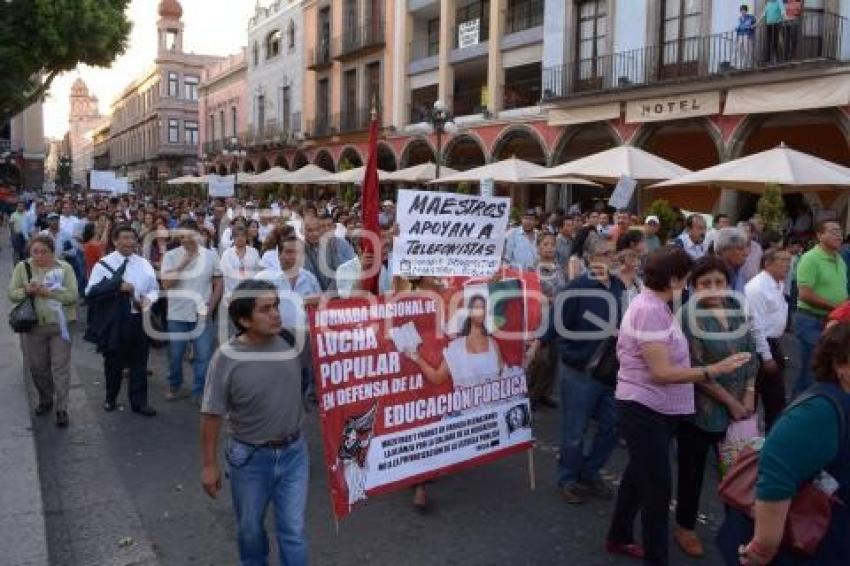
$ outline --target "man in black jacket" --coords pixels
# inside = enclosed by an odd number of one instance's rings
[[[112,240],[116,251],[106,256],[96,264],[91,274],[86,291],[87,300],[102,303],[96,312],[109,313],[109,320],[92,321],[100,328],[86,334],[96,339],[99,349],[104,357],[104,369],[106,385],[106,397],[103,407],[109,413],[117,408],[117,397],[120,391],[122,372],[125,368],[129,369],[130,379],[128,394],[132,411],[143,416],[154,416],[157,412],[148,405],[147,368],[149,341],[143,326],[143,313],[157,300],[159,288],[154,269],[147,260],[135,254],[138,242],[136,232],[127,224],[115,228],[112,233]],[[112,302],[108,306],[103,304],[108,301]]]

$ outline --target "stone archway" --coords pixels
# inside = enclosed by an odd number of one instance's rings
[[[294,157],[293,162],[293,170],[297,170],[309,164],[309,160],[306,154],[302,151],[297,151]]]
[[[218,174],[222,176],[225,176],[229,174],[229,171],[227,165],[223,163],[222,163],[218,165]],[[213,173],[215,172],[214,170]]]
[[[549,160],[544,142],[529,128],[522,126],[515,126],[507,129],[500,135],[493,147],[492,161],[498,161],[514,157],[540,165],[545,166]],[[514,205],[523,209],[539,206],[551,209],[554,199],[550,198],[547,204],[547,191],[542,190],[541,185],[515,185],[504,188],[499,187],[498,193],[510,196]]]
[[[425,137],[420,137],[411,139],[404,148],[401,155],[401,164],[402,168],[406,168],[430,162],[436,162],[436,151]]]
[[[377,147],[378,157],[377,168],[386,171],[394,171],[398,169],[396,157],[391,147],[384,143],[378,143]]]
[[[341,171],[344,163],[347,169],[361,167],[364,163],[363,159],[357,149],[351,146],[348,146],[341,152],[337,168]]]
[[[561,137],[552,153],[551,165],[557,165],[619,146],[623,142],[614,129],[606,122],[601,122],[569,127]]]
[[[252,161],[248,159],[243,160],[242,168],[242,172],[245,173],[254,173],[255,169],[254,165]]]
[[[283,154],[279,154],[275,157],[274,166],[276,167],[280,167],[284,169],[289,170],[289,165],[286,159]]]
[[[333,173],[336,172],[334,161],[329,151],[322,149],[316,155],[314,162],[315,165],[324,169],[329,172]]]
[[[230,165],[229,172],[231,174],[237,174],[239,171],[239,167],[238,162],[234,159],[231,163]]]
[[[257,168],[257,173],[261,173],[270,169],[270,165],[268,160],[266,157],[262,157],[259,162]]]
[[[446,166],[459,171],[463,171],[481,166],[487,163],[487,157],[483,144],[479,142],[476,138],[468,134],[463,134],[453,137],[443,151],[444,158],[444,162]]]

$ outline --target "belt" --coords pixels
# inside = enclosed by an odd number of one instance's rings
[[[258,444],[247,443],[237,439],[238,442],[254,448],[267,448],[280,449],[288,447],[300,439],[301,434],[299,430],[282,439],[276,440],[271,440],[264,443]]]

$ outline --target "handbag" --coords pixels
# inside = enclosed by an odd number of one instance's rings
[[[38,323],[38,319],[33,298],[28,296],[15,306],[11,311],[9,315],[9,323],[13,331],[20,334],[29,332],[35,328]],[[27,273],[27,282],[32,282],[32,274],[31,267],[28,261],[23,262]]]
[[[760,436],[758,429],[757,416],[754,415],[750,417],[739,421],[732,421],[727,428],[725,437],[718,447],[719,458],[720,462],[721,476],[725,475],[725,471],[729,469],[735,462],[740,452]]]
[[[816,478],[803,484],[792,499],[787,517],[783,535],[782,546],[793,553],[812,557],[817,551],[830,526],[833,505],[842,503],[834,494],[834,490],[824,488],[823,484],[828,483],[829,475],[822,471]],[[726,504],[753,520],[755,513],[755,499],[759,452],[758,448],[751,445],[743,449],[718,486],[719,497]],[[841,419],[839,438],[846,439],[845,415],[843,409],[831,395],[814,392],[810,392],[801,396],[787,408],[790,408],[814,396],[823,396],[835,404]]]

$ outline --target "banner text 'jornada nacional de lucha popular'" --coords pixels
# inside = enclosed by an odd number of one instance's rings
[[[393,240],[392,273],[403,277],[434,276],[489,276],[495,273],[500,266],[510,211],[510,199],[505,197],[488,197],[429,191],[400,190],[398,194],[397,211],[397,221],[400,235]]]
[[[523,361],[526,331],[540,323],[540,311],[523,298],[528,287],[540,289],[535,275],[519,274],[496,281],[452,280],[446,292],[415,292],[368,298],[334,299],[320,308],[309,308],[313,363],[320,413],[325,457],[335,516],[345,517],[357,501],[531,448],[531,423]]]

